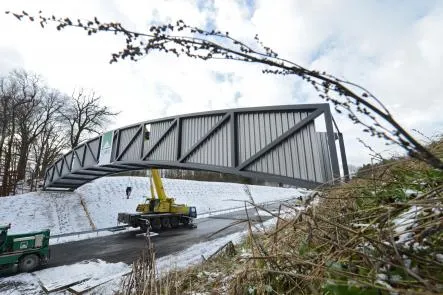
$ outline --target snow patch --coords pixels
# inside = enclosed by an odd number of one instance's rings
[[[126,264],[121,262],[117,263],[108,263],[102,260],[98,260],[94,261],[86,261],[70,265],[63,266],[45,269],[43,270],[34,272],[35,277],[39,280],[44,288],[49,291],[56,290],[61,287],[87,280],[96,280],[119,273],[126,271],[130,271],[131,268]]]
[[[25,294],[30,295],[40,295],[45,293],[41,288],[37,279],[31,274],[27,273],[17,275],[10,277],[0,278],[0,294],[17,295],[21,295]]]
[[[397,244],[403,244],[411,241],[413,236],[413,232],[407,231],[418,225],[417,224],[417,219],[419,211],[421,208],[416,206],[412,206],[407,211],[400,214],[395,218],[393,219],[394,227],[394,231],[398,237]]]
[[[131,267],[123,262],[115,263],[109,263],[99,260],[87,261],[70,265],[63,266],[45,269],[28,274],[28,273],[0,279],[0,293],[4,293],[17,295],[26,294],[35,295],[58,290],[64,290],[70,287],[80,290],[86,290],[90,287],[101,283],[104,281],[106,286],[101,286],[100,289],[95,288],[93,292],[99,292],[96,294],[115,294],[120,285],[121,276],[131,271]],[[107,281],[110,277],[112,281]]]
[[[416,190],[410,189],[406,189],[405,188],[404,193],[407,197],[414,197],[418,196],[420,192]]]

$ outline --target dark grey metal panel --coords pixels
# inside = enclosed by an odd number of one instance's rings
[[[177,128],[174,126],[168,133],[161,141],[156,148],[148,158],[148,160],[174,161],[176,156],[175,154],[176,152],[174,149],[176,139]]]
[[[148,131],[146,126],[149,126],[150,132],[149,140],[145,139],[144,140],[144,153],[146,153],[160,138],[164,133],[171,125],[173,122],[173,120],[164,120],[166,121],[155,122],[157,123],[146,124],[145,129],[145,131]]]
[[[199,147],[191,154],[186,162],[193,163],[197,163],[209,165],[222,166],[228,167],[231,166],[230,157],[231,152],[231,148],[230,141],[228,136],[229,130],[229,121],[226,121],[221,127],[202,143],[203,144]],[[220,118],[216,119],[220,121]]]
[[[241,176],[262,178],[307,187],[312,187],[327,182],[333,182],[339,171],[337,153],[330,109],[328,104],[316,104],[312,105],[300,105],[278,106],[225,110],[184,115],[143,122],[124,127],[113,131],[113,141],[111,150],[105,148],[100,156],[101,136],[81,144],[58,160],[46,170],[44,185],[45,189],[64,188],[74,189],[95,178],[123,171],[147,168],[169,168],[196,169],[235,174]],[[314,120],[323,114],[327,132],[316,132]],[[106,152],[110,151],[110,162],[106,156]],[[344,156],[344,147],[341,143],[341,151]],[[149,138],[144,137],[149,130]]]
[[[320,148],[318,142],[314,123],[310,123],[299,132],[285,140],[279,145],[263,156],[263,159],[266,159],[273,164],[273,174],[282,176],[306,179],[318,182],[323,182],[325,177],[321,174],[322,168],[322,164],[318,156]],[[247,171],[262,172],[263,170],[261,164],[261,158],[246,168]],[[301,144],[294,145],[294,141],[301,143]],[[298,154],[294,153],[294,146]],[[303,164],[299,166],[299,160]],[[297,161],[293,161],[295,157]],[[308,177],[303,177],[304,174]]]
[[[95,139],[90,142],[86,143],[85,146],[86,150],[85,151],[85,163],[96,163],[98,158],[97,156],[99,148],[98,147],[99,143],[99,139]]]
[[[118,143],[117,150],[117,155],[115,156],[119,157],[122,153],[124,150],[124,154],[120,159],[135,159],[139,158],[139,154],[138,154],[134,157],[135,156],[130,153],[134,151],[131,149],[133,143],[133,141],[131,145],[130,142],[140,129],[140,126],[134,126],[129,128],[120,130],[118,134],[117,143]],[[130,146],[127,145],[130,144]]]
[[[196,117],[184,118],[182,122],[183,130],[182,144],[181,149],[181,153],[184,154],[206,134],[222,117],[222,115],[215,114],[217,115]]]

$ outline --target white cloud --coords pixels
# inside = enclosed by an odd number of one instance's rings
[[[276,1],[258,0],[248,7],[245,1],[232,0],[196,1],[167,0],[163,1],[90,1],[86,2],[74,1],[10,1],[0,2],[0,11],[8,10],[36,12],[40,9],[49,14],[86,18],[97,16],[102,20],[118,20],[131,29],[146,30],[150,23],[181,20],[200,27],[215,25],[221,31],[229,31],[240,39],[250,41],[257,32],[265,44],[272,47],[282,56],[315,69],[325,70],[363,85],[376,94],[392,111],[396,118],[410,130],[415,127],[430,135],[442,130],[443,124],[441,113],[443,106],[440,72],[442,67],[443,4],[438,1],[407,2],[402,4],[368,1],[298,1],[288,0]],[[120,50],[122,43],[111,35],[100,35],[89,37],[83,32],[69,29],[60,34],[53,28],[43,30],[37,25],[21,22],[1,13],[0,26],[4,28],[0,42],[0,74],[4,74],[15,66],[41,73],[50,85],[70,94],[75,87],[92,87],[115,110],[122,111],[113,128],[136,122],[175,114],[223,108],[307,102],[322,102],[307,85],[302,84],[295,77],[280,77],[261,74],[261,66],[237,62],[217,61],[205,62],[156,54],[147,57],[137,63],[127,62],[109,65],[110,53]],[[364,137],[359,128],[340,116],[336,117],[347,142],[349,163],[360,164],[369,160],[361,154],[362,147],[355,138]],[[382,143],[366,137],[366,141],[381,150],[385,149]],[[229,79],[217,79],[216,73],[229,74]]]

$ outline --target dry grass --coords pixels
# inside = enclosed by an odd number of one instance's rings
[[[291,217],[280,215],[276,226],[270,230],[258,232],[253,230],[253,225],[249,222],[249,236],[242,244],[236,246],[237,254],[233,255],[223,254],[187,270],[172,272],[156,280],[151,274],[135,269],[140,275],[135,280],[150,281],[143,290],[135,288],[137,294],[188,294],[199,292],[209,294],[434,294],[443,292],[443,171],[436,170],[421,162],[405,158],[387,161],[361,171],[349,183],[323,189],[315,195],[315,200],[302,211],[294,206]],[[443,158],[443,141],[431,144],[431,149],[438,157]],[[130,286],[142,286],[141,281]]]

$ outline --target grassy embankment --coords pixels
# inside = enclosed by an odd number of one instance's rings
[[[254,231],[251,222],[249,233],[245,241],[200,264],[184,270],[172,271],[156,279],[154,259],[143,259],[134,264],[134,275],[127,279],[124,293],[167,294],[431,294],[443,292],[443,171],[432,168],[426,164],[410,158],[398,158],[383,161],[379,164],[361,169],[349,183],[319,189],[318,202],[313,202],[301,211],[295,206],[286,208],[286,214],[275,214],[278,219],[276,226],[265,230]],[[443,140],[429,145],[430,150],[439,157],[443,158]],[[153,257],[152,249],[148,249],[144,257]],[[289,216],[287,210],[293,210]]]

